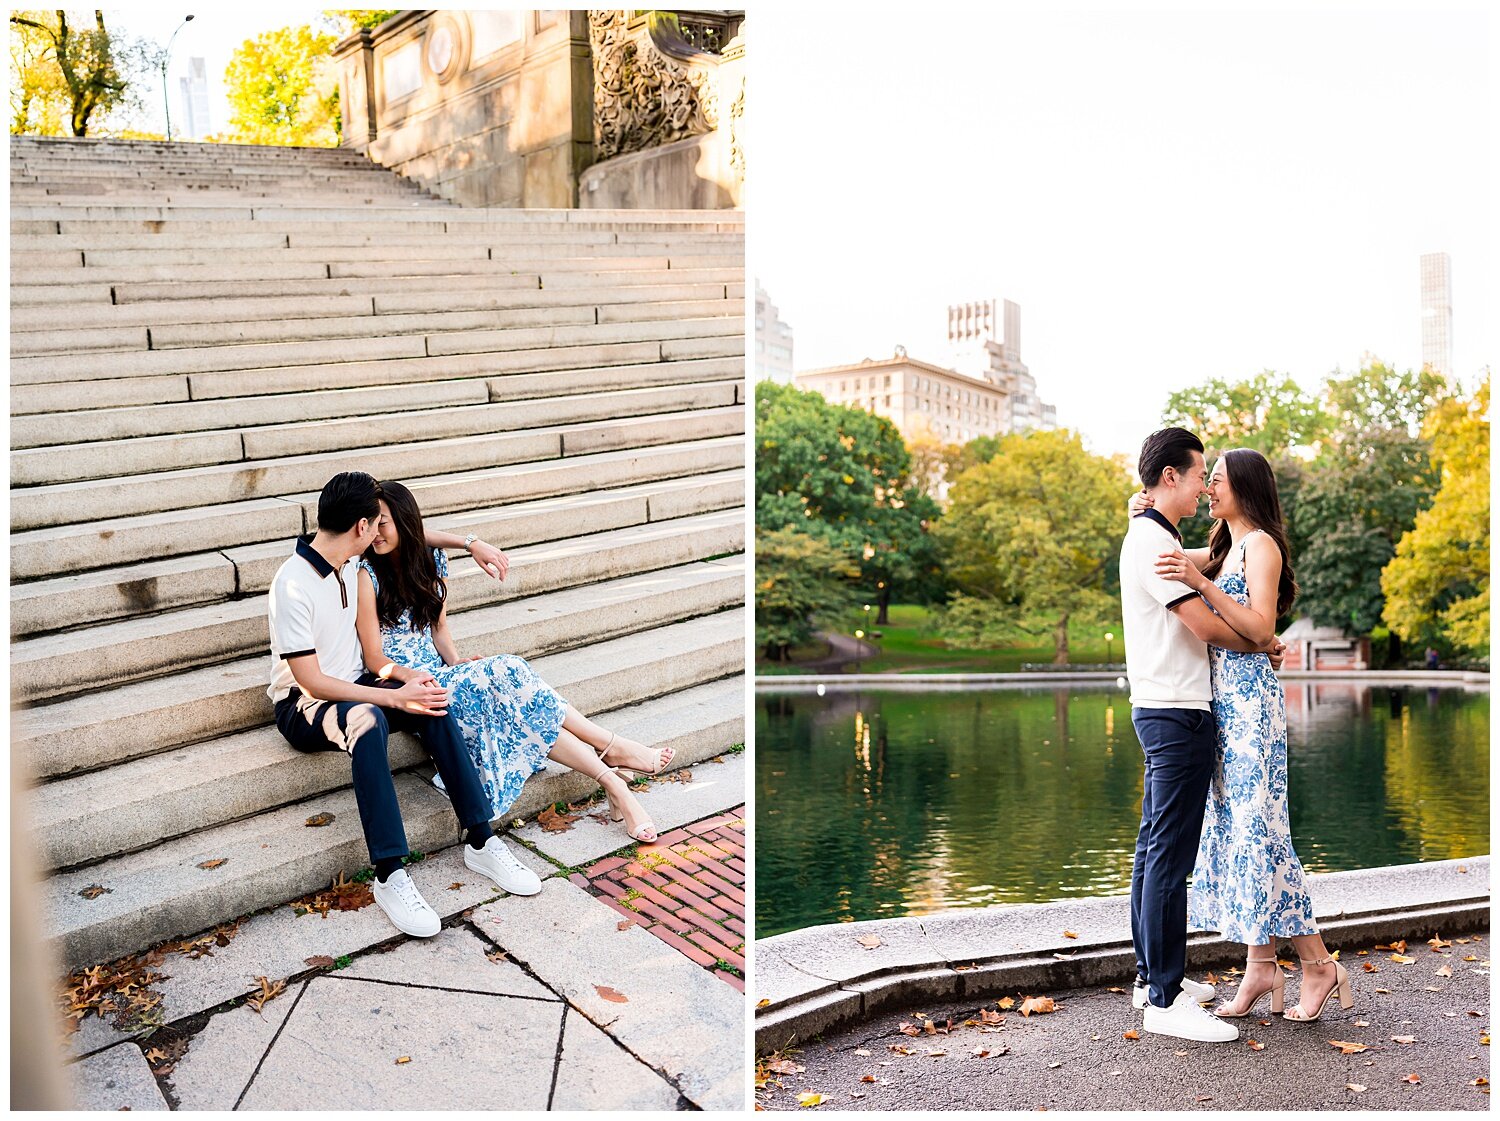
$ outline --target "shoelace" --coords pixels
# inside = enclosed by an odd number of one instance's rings
[[[423,898],[421,897],[409,875],[405,875],[399,881],[395,881],[395,888],[398,895],[405,904],[415,910],[430,909]]]
[[[495,855],[499,862],[509,870],[516,871],[524,871],[524,867],[503,842],[497,840],[496,845],[490,851]]]

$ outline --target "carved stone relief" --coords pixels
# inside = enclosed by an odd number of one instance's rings
[[[594,158],[601,161],[625,153],[640,151],[712,131],[717,125],[719,108],[711,74],[668,57],[655,48],[645,29],[631,32],[627,10],[589,10],[589,23],[594,72]]]

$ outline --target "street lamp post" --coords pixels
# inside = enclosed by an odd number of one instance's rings
[[[1113,661],[1112,654],[1112,644],[1114,636],[1112,632],[1107,632],[1105,636],[1107,644],[1107,664],[1112,665]]]
[[[167,74],[169,61],[173,45],[177,35],[187,23],[194,19],[194,14],[188,14],[173,32],[161,62],[161,70],[163,83],[164,107],[166,118],[166,138],[169,142],[172,138],[172,129],[170,119],[170,101]]]

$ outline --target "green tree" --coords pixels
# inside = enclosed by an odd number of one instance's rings
[[[224,77],[231,114],[226,140],[243,143],[279,145],[337,146],[342,126],[339,115],[337,80],[329,54],[335,42],[335,35],[303,26],[277,29],[245,41],[233,55]]]
[[[1303,390],[1292,378],[1267,370],[1250,378],[1232,382],[1217,378],[1169,395],[1162,419],[1164,426],[1180,426],[1195,432],[1203,441],[1211,459],[1224,450],[1243,447],[1256,449],[1273,461],[1297,447],[1314,447],[1329,427],[1329,419],[1316,397]]]
[[[1471,401],[1451,399],[1437,406],[1428,417],[1423,431],[1432,444],[1432,458],[1442,481],[1431,506],[1416,516],[1414,526],[1396,544],[1395,555],[1382,574],[1381,585],[1386,598],[1384,617],[1388,627],[1407,641],[1443,644],[1474,657],[1489,658],[1489,379],[1487,374]]]
[[[933,530],[947,559],[948,575],[958,590],[944,616],[941,629],[948,636],[974,643],[996,643],[1051,633],[1058,665],[1068,662],[1069,628],[1074,625],[1101,626],[1118,620],[1118,602],[1107,588],[1127,524],[1122,512],[1133,485],[1122,464],[1087,452],[1078,436],[1064,429],[1011,435],[999,439],[997,455],[966,471],[953,482],[948,511]]]
[[[843,551],[809,534],[789,527],[775,530],[757,530],[754,568],[756,589],[755,612],[757,645],[763,649],[766,659],[784,661],[790,648],[808,643],[821,619],[833,620],[854,605],[853,582],[859,575],[859,567]]]
[[[50,11],[20,11],[11,14],[13,82],[20,80],[21,89],[12,88],[12,132],[32,132],[52,121],[52,111],[72,136],[87,136],[91,122],[126,100],[127,82],[116,63],[116,47],[101,10],[94,11],[92,23],[71,18],[65,9]]]
[[[324,10],[322,14],[329,27],[342,38],[357,29],[372,29],[394,16],[400,14],[400,10]]]
[[[1380,573],[1395,554],[1396,542],[1414,525],[1418,512],[1430,504],[1439,482],[1429,442],[1422,434],[1423,420],[1448,393],[1444,380],[1429,371],[1399,373],[1373,360],[1353,375],[1333,374],[1324,383],[1324,402],[1330,425],[1319,455],[1290,512],[1291,543],[1301,591],[1298,610],[1318,624],[1338,626],[1356,634],[1370,633],[1381,621],[1384,605]]]
[[[911,477],[911,458],[898,431],[889,420],[858,409],[829,405],[820,394],[763,382],[756,387],[755,456],[756,525],[764,531],[792,527],[832,545],[858,565],[860,587],[881,607],[876,621],[884,625],[895,588],[922,592],[930,589],[937,575],[936,552],[926,529],[938,514],[937,505]]]

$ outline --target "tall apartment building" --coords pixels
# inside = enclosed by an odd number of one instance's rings
[[[1439,252],[1420,255],[1422,363],[1448,378],[1454,374],[1452,359],[1452,308],[1450,259],[1448,253]]]
[[[1003,390],[1007,403],[1006,432],[1056,427],[1056,407],[1041,400],[1035,379],[1021,358],[1021,318],[1019,305],[1007,299],[1001,305],[991,300],[949,306],[947,310],[947,330],[948,358],[955,370],[988,381]]]
[[[757,280],[755,292],[754,345],[756,379],[790,384],[794,382],[793,361],[793,328],[781,320],[778,310]]]
[[[180,128],[174,127],[174,134],[182,137],[201,138],[212,132],[209,109],[209,98],[205,58],[193,57],[188,60],[189,75],[179,79],[183,114]]]

